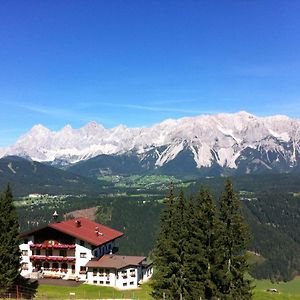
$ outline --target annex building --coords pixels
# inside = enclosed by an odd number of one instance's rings
[[[22,268],[21,275],[25,277],[44,278],[60,278],[66,280],[73,280],[82,281],[90,284],[94,284],[115,287],[122,289],[135,288],[141,283],[149,279],[152,275],[152,264],[146,261],[146,257],[138,256],[129,256],[115,255],[118,249],[116,246],[116,240],[124,235],[123,233],[92,221],[85,218],[77,218],[71,220],[53,223],[49,224],[45,226],[22,234],[23,242],[20,246]]]

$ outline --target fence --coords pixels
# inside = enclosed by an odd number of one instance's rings
[[[10,288],[11,289],[4,290],[0,290],[0,299],[33,299],[35,296],[37,292],[38,291],[34,288],[28,286],[16,285],[15,285]]]

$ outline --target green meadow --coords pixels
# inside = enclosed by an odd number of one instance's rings
[[[36,299],[143,299],[147,300],[153,299],[150,295],[151,289],[149,285],[147,284],[142,285],[142,287],[136,290],[121,291],[110,287],[102,287],[91,285],[83,284],[77,287],[73,287],[42,285],[39,286],[37,295]],[[75,293],[75,295],[70,295],[70,293]]]
[[[52,286],[48,285],[40,285],[38,289],[37,299],[135,299],[148,300],[153,299],[150,295],[151,291],[151,287],[147,284],[142,285],[141,289],[125,291],[120,291],[113,288],[82,284],[77,287]],[[289,282],[273,283],[267,280],[255,280],[254,283],[255,286],[254,291],[253,300],[270,300],[274,299],[283,300],[300,300],[300,279],[299,277]],[[274,288],[278,290],[278,293],[273,293],[265,291],[270,288]],[[70,296],[70,293],[75,293],[75,295]]]
[[[291,281],[287,282],[273,283],[268,280],[258,280],[254,281],[255,286],[253,299],[258,300],[267,300],[272,299],[285,300],[287,299],[300,300],[300,278],[298,277]],[[272,293],[265,291],[270,288],[274,288],[278,290],[278,293]]]

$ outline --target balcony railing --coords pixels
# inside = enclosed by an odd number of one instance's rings
[[[39,244],[30,244],[30,249],[75,249],[76,247],[76,245],[74,244],[52,244],[43,243]]]
[[[36,261],[40,260],[45,261],[51,261],[68,262],[75,262],[76,258],[74,257],[54,256],[36,255],[32,255],[31,257],[30,255],[30,260]]]

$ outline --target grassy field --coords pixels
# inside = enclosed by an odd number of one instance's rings
[[[149,300],[153,298],[150,295],[151,289],[149,285],[145,283],[139,290],[121,291],[107,287],[101,287],[83,284],[77,287],[65,287],[59,286],[39,285],[37,297],[39,299],[134,299]],[[285,283],[272,283],[267,280],[254,281],[255,286],[253,300],[270,300],[274,299],[281,300],[300,300],[300,278],[297,278],[292,281]],[[272,293],[265,291],[269,288],[276,288],[280,293]],[[70,293],[75,293],[75,296],[70,297]]]
[[[153,298],[150,295],[151,289],[149,285],[145,284],[138,290],[120,291],[113,288],[107,287],[102,287],[84,284],[77,287],[54,286],[46,285],[40,285],[38,289],[37,299],[142,299],[149,300]],[[75,293],[75,296],[70,296],[70,293]]]
[[[284,300],[288,299],[292,300],[300,300],[300,278],[298,277],[291,281],[286,283],[271,283],[270,281],[266,280],[260,280],[253,282],[256,286],[254,290],[254,295],[253,299],[258,300],[266,300],[273,299]],[[279,293],[273,293],[267,292],[265,291],[269,288],[275,288],[277,289]]]

